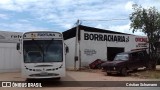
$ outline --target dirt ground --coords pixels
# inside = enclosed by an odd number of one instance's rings
[[[142,81],[147,79],[142,79],[134,77],[126,76],[128,77],[119,76],[117,75],[109,76],[108,77],[106,73],[101,71],[102,70],[94,70],[90,71],[67,71],[66,76],[67,77],[63,77],[62,76],[61,81]],[[12,73],[0,73],[0,81],[25,81],[25,78],[21,78],[21,73],[19,72],[16,72]]]
[[[58,82],[69,81],[149,81],[153,79],[142,79],[138,77],[132,77],[130,76],[124,77],[116,75],[111,76],[107,76],[105,72],[103,72],[100,70],[95,70],[91,71],[67,71],[66,76],[67,77],[60,78],[62,79]],[[138,90],[136,89],[144,90],[148,89],[149,90],[158,90],[160,89],[159,87],[157,88],[148,88],[144,87],[146,88],[136,87],[131,88],[117,87],[66,87],[56,86],[59,85],[51,82],[44,82],[46,83],[44,87],[40,88],[2,88],[1,86],[0,90],[76,90],[74,89],[79,90],[113,90],[117,89],[122,90]],[[20,72],[17,72],[13,73],[0,73],[0,81],[25,81],[25,78],[21,78],[21,76]],[[156,80],[158,79],[154,79],[152,80]],[[160,81],[159,79],[158,81]]]

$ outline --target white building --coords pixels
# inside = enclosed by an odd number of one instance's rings
[[[20,52],[16,50],[16,46],[18,42],[19,42],[22,35],[22,33],[18,32],[12,32],[0,31],[0,73],[3,72],[11,72],[20,71],[21,66],[20,53]]]
[[[113,60],[114,56],[118,53],[126,51],[129,51],[134,49],[145,48],[147,47],[147,42],[146,44],[147,38],[148,37],[143,36],[139,36],[123,33],[112,31],[95,28],[86,26],[79,25],[78,28],[76,27],[73,28],[64,32],[63,32],[65,43],[69,48],[69,53],[66,54],[66,66],[68,69],[72,69],[74,68],[79,69],[79,67],[82,67],[87,66],[92,62],[97,59],[106,60]],[[78,33],[75,32],[78,31]],[[77,35],[77,40],[76,38]]]

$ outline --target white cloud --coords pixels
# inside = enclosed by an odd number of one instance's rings
[[[114,17],[118,18],[120,17],[117,17],[120,11],[119,9],[122,9],[123,5],[121,5],[121,3],[115,5],[115,3],[109,2],[109,3],[102,0],[103,1],[91,0],[82,0],[78,1],[72,0],[9,0],[4,3],[0,3],[0,9],[10,10],[17,11],[29,11],[35,18],[39,18],[44,20],[46,21],[58,23],[58,24],[73,23],[78,19],[105,19],[116,18]],[[117,14],[115,14],[116,11]]]
[[[5,23],[1,24],[0,25],[0,30],[6,31],[4,30],[8,31],[15,31],[20,32],[33,31],[43,31],[41,30],[46,31],[51,31],[47,28],[37,27],[31,25],[31,24],[17,23],[10,23],[9,25]],[[2,27],[3,27],[3,28],[2,29]],[[13,30],[13,29],[14,29],[15,30]]]
[[[114,1],[102,0],[1,0],[0,3],[0,10],[3,10],[9,12],[9,11],[21,13],[26,12],[33,18],[35,19],[34,22],[38,24],[38,23],[45,22],[49,23],[52,25],[56,25],[60,28],[64,30],[69,29],[67,28],[72,28],[77,19],[84,20],[104,20],[119,19],[128,18],[132,10],[132,4],[135,3],[140,4],[145,7],[151,6],[155,6],[160,8],[159,1],[147,0],[146,1],[140,0],[129,0],[131,1],[125,0],[118,0]],[[83,21],[82,24],[84,25],[91,26],[99,28],[103,28],[103,29],[108,27],[109,29],[129,33],[131,33],[131,30],[129,30],[129,24],[125,24],[129,21],[113,21],[115,22],[109,21],[105,22],[89,21]],[[21,30],[25,29],[32,30],[37,28],[38,29],[47,29],[40,26],[34,26],[30,24],[31,21],[27,19],[28,17],[26,18],[22,18],[22,20],[17,20],[18,22],[12,24],[8,23],[10,29]],[[8,16],[2,15],[0,13],[0,18],[7,19]]]
[[[71,24],[64,24],[64,27],[68,29],[72,28],[73,25]]]
[[[109,4],[108,2],[93,0],[83,0],[77,1],[65,0],[65,2],[67,3],[63,4],[64,2],[60,0],[58,0],[58,3],[55,5],[53,5],[57,2],[56,0],[52,3],[50,1],[49,7],[47,3],[46,9],[38,9],[39,8],[41,7],[41,4],[36,4],[37,9],[34,9],[32,9],[34,13],[33,14],[40,17],[37,18],[54,23],[56,23],[63,26],[60,27],[64,27],[68,29],[71,25],[69,26],[64,24],[72,23],[73,24],[75,23],[77,19],[84,20],[102,20],[107,19],[122,18],[126,18],[129,16],[122,14],[121,13],[121,12],[124,13],[119,9],[122,9],[124,7],[125,3],[120,3],[115,5],[114,3]],[[95,23],[95,21],[93,21],[89,23]],[[123,16],[118,16],[121,15],[122,15]],[[84,23],[86,22],[84,21],[83,21]],[[116,15],[115,13],[116,11]]]
[[[13,1],[11,0],[1,0],[0,3],[0,8],[6,10],[20,10],[20,7],[15,5]]]
[[[129,23],[125,25],[119,25],[109,26],[109,29],[112,30],[119,32],[120,32],[133,33],[129,30],[130,28]]]
[[[103,29],[104,28],[103,25],[99,24],[98,25],[94,27],[99,28]]]
[[[0,3],[1,4],[8,4],[12,3],[12,0],[1,0]]]
[[[145,34],[144,33],[139,31],[132,33],[132,30],[130,28],[130,23],[123,25],[119,25],[111,26],[110,25],[109,30],[113,30],[119,32],[128,33],[129,34],[140,35],[144,36]]]
[[[1,14],[0,12],[0,19],[9,19],[9,16],[5,14]]]
[[[40,0],[1,0],[0,3],[0,9],[8,10],[20,12],[19,11],[21,12],[25,10],[29,10],[32,5],[33,7],[33,3],[34,4]]]
[[[135,4],[133,1],[128,1],[125,6],[125,10],[130,11],[132,11],[132,5]]]
[[[18,22],[23,23],[30,23],[30,21],[26,19],[21,19],[19,20],[18,21]]]

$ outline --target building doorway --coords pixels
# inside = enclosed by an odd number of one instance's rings
[[[113,61],[113,60],[117,53],[119,53],[124,52],[124,48],[122,47],[107,47],[107,60],[109,61]]]

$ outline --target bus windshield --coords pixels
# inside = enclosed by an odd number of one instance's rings
[[[24,56],[24,62],[27,63],[34,63],[49,62],[62,62],[63,58],[63,47],[62,40],[26,40],[23,42],[24,48],[23,46],[24,50],[23,48]]]

